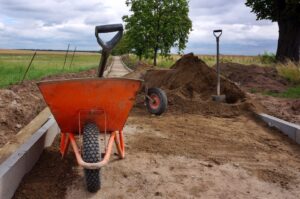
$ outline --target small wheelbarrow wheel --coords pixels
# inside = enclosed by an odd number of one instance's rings
[[[89,123],[85,125],[84,124],[83,135],[83,160],[89,163],[95,163],[101,161],[101,157],[99,139],[99,130],[96,124],[94,123]],[[90,192],[95,192],[99,190],[101,186],[101,182],[100,169],[84,169],[84,173],[87,189]]]
[[[162,89],[158,88],[149,88],[148,91],[146,99],[146,105],[149,112],[149,113],[157,115],[160,115],[166,111],[168,102],[167,99],[167,97],[165,93]]]

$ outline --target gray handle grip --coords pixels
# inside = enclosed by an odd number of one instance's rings
[[[106,25],[96,26],[95,29],[95,34],[98,44],[104,49],[102,50],[111,51],[120,40],[122,38],[123,32],[123,25],[121,24],[109,24],[111,25]],[[105,42],[99,37],[99,33],[104,33],[117,32],[115,31],[119,32],[110,40],[111,41]]]

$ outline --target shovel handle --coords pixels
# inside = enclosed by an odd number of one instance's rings
[[[111,24],[109,25],[104,25],[96,26],[95,29],[95,35],[98,43],[103,49],[103,50],[107,51],[111,51],[120,40],[122,38],[123,32],[123,25],[121,24]],[[99,33],[109,33],[111,32],[118,32],[110,41],[106,42],[105,42],[99,37]]]
[[[216,38],[219,38],[222,34],[222,29],[216,29],[218,30],[214,30],[213,33]]]

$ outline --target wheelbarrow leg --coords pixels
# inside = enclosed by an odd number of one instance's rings
[[[68,135],[65,133],[61,133],[61,137],[60,148],[60,152],[62,156],[62,158],[64,158],[68,150],[70,142],[70,138],[69,135]]]
[[[125,149],[123,136],[123,132],[122,130],[118,132],[119,136],[119,141],[118,139],[118,135],[116,135],[114,139],[115,139],[116,149],[117,147],[118,153],[121,159],[124,159],[125,155]]]

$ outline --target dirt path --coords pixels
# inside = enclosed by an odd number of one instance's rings
[[[102,188],[99,192],[92,194],[86,191],[82,169],[76,167],[78,177],[67,189],[66,199],[93,198],[227,198],[298,198],[300,192],[297,188],[300,184],[300,177],[298,173],[300,168],[300,147],[283,136],[279,132],[271,130],[249,116],[242,116],[231,118],[206,117],[201,115],[168,113],[160,117],[154,117],[148,114],[144,108],[140,107],[133,110],[127,122],[125,130],[125,138],[127,153],[125,160],[118,160],[117,155],[107,166],[102,169]]]
[[[118,160],[116,155],[108,166],[102,168],[102,189],[95,194],[88,193],[85,188],[82,169],[76,168],[78,176],[67,189],[66,199],[89,198],[170,198],[298,198],[299,194],[300,176],[299,172],[300,166],[300,148],[278,132],[269,129],[246,116],[241,116],[237,118],[219,118],[188,114],[182,115],[167,114],[162,117],[152,117],[143,110],[135,109],[131,115],[124,130],[127,153],[125,160]]]
[[[121,62],[121,57],[117,56],[114,56],[113,59],[112,65],[110,70],[109,68],[109,71],[107,75],[109,77],[120,77],[125,75],[129,73],[129,72],[123,65],[122,60]]]
[[[233,117],[216,117],[206,114],[175,113],[170,111],[160,117],[156,117],[149,115],[144,107],[140,106],[134,108],[129,117],[124,130],[126,150],[126,156],[124,160],[119,160],[117,156],[112,156],[110,163],[102,169],[102,189],[94,194],[88,193],[85,188],[83,173],[83,169],[74,164],[74,156],[70,155],[67,160],[61,161],[59,157],[59,148],[55,146],[45,152],[38,164],[28,175],[16,194],[15,199],[20,198],[64,198],[68,199],[121,198],[225,198],[299,198],[300,174],[300,147],[277,131],[268,128],[262,123],[251,116],[244,114]],[[119,64],[119,60],[115,58],[116,67],[112,67],[111,76],[122,71]],[[70,172],[62,172],[63,167]]]

